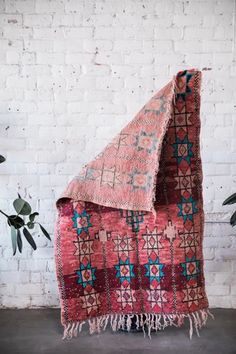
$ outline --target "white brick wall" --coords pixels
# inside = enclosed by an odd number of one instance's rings
[[[0,0],[0,153],[6,156],[7,161],[0,166],[0,208],[10,212],[11,204],[18,191],[40,211],[40,220],[52,234],[56,211],[54,203],[56,198],[71,177],[78,172],[82,165],[95,156],[105,145],[133,116],[148,99],[180,69],[195,67],[212,67],[212,71],[204,71],[202,94],[202,153],[204,173],[204,194],[206,217],[204,248],[207,289],[211,306],[236,307],[236,230],[225,223],[229,218],[224,219],[225,213],[232,211],[234,207],[222,207],[222,200],[236,190],[236,73],[235,4],[233,0],[174,0],[106,0],[102,1],[64,0]],[[0,302],[2,307],[58,306],[58,296],[53,257],[53,245],[44,238],[36,236],[39,249],[34,253],[25,243],[23,255],[12,257],[10,236],[4,218],[0,216]]]

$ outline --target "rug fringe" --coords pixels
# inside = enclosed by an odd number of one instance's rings
[[[209,316],[214,320],[214,316],[207,307],[207,309],[203,309],[187,314],[151,314],[147,313],[135,314],[110,314],[88,319],[89,331],[90,334],[99,333],[106,330],[108,323],[110,322],[111,329],[115,332],[121,329],[125,329],[129,332],[131,328],[132,318],[135,318],[136,322],[136,329],[143,329],[144,338],[147,334],[151,340],[151,332],[153,331],[164,330],[165,327],[170,326],[180,327],[184,322],[184,318],[187,317],[189,321],[189,337],[191,341],[195,329],[197,336],[200,337],[199,330],[204,326],[205,326]],[[77,336],[82,330],[82,328],[86,321],[70,322],[64,326],[64,331],[62,339],[70,339]]]

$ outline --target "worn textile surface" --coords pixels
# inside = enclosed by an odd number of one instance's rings
[[[196,330],[206,323],[208,313],[208,300],[205,292],[202,245],[204,217],[202,195],[202,172],[199,148],[200,118],[200,93],[201,73],[197,70],[181,71],[142,108],[132,121],[128,124],[94,160],[85,166],[69,185],[57,203],[59,213],[55,233],[55,256],[61,303],[61,319],[65,328],[64,337],[69,338],[77,334],[87,319],[91,333],[104,329],[109,322],[114,330],[126,326],[129,330],[132,317],[136,320],[137,327],[141,327],[148,332],[163,328],[168,325],[180,326],[187,316],[190,322],[190,337],[194,326]]]

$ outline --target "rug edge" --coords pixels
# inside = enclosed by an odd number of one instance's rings
[[[149,313],[127,314],[110,314],[99,316],[83,321],[71,321],[63,325],[64,329],[62,340],[70,340],[78,336],[78,334],[82,332],[83,325],[88,324],[90,336],[95,333],[98,334],[106,330],[108,324],[114,333],[121,329],[125,329],[130,333],[132,318],[136,317],[136,329],[142,329],[145,338],[146,334],[151,340],[151,332],[162,330],[169,326],[181,327],[184,323],[186,317],[189,321],[189,339],[191,340],[195,329],[197,336],[200,337],[199,329],[206,325],[209,316],[213,319],[215,319],[213,315],[208,307],[189,313],[185,313],[167,314],[163,313],[157,314]]]

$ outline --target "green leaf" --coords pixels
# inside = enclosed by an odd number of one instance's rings
[[[35,217],[39,215],[39,213],[37,212],[35,212],[29,215],[29,220],[32,222],[34,222]]]
[[[15,200],[14,199],[13,205],[17,213],[21,215],[29,215],[31,212],[31,207],[28,202],[27,202],[24,200],[20,198],[19,198]]]
[[[233,194],[229,197],[223,202],[223,205],[232,204],[236,203],[236,193]]]
[[[233,227],[234,226],[236,225],[236,210],[231,217],[230,219],[230,223]]]
[[[8,222],[9,226],[12,226],[16,228],[14,229],[20,229],[25,224],[23,219],[17,215],[11,215],[9,216],[8,217]]]
[[[19,229],[17,231],[17,242],[18,248],[21,254],[22,250],[22,242],[21,233]]]
[[[35,225],[33,222],[29,222],[28,221],[27,226],[29,229],[33,229]]]
[[[1,155],[0,156],[0,163],[3,163],[5,161],[5,157]]]
[[[11,238],[12,242],[13,254],[14,255],[16,254],[17,246],[17,235],[16,230],[13,225],[12,227],[11,225]]]
[[[35,251],[37,249],[37,247],[33,238],[29,231],[24,227],[23,229],[23,233],[25,237],[28,242],[32,247]]]
[[[41,224],[39,224],[39,225],[41,229],[41,230],[46,237],[51,241],[51,239],[49,234]]]

